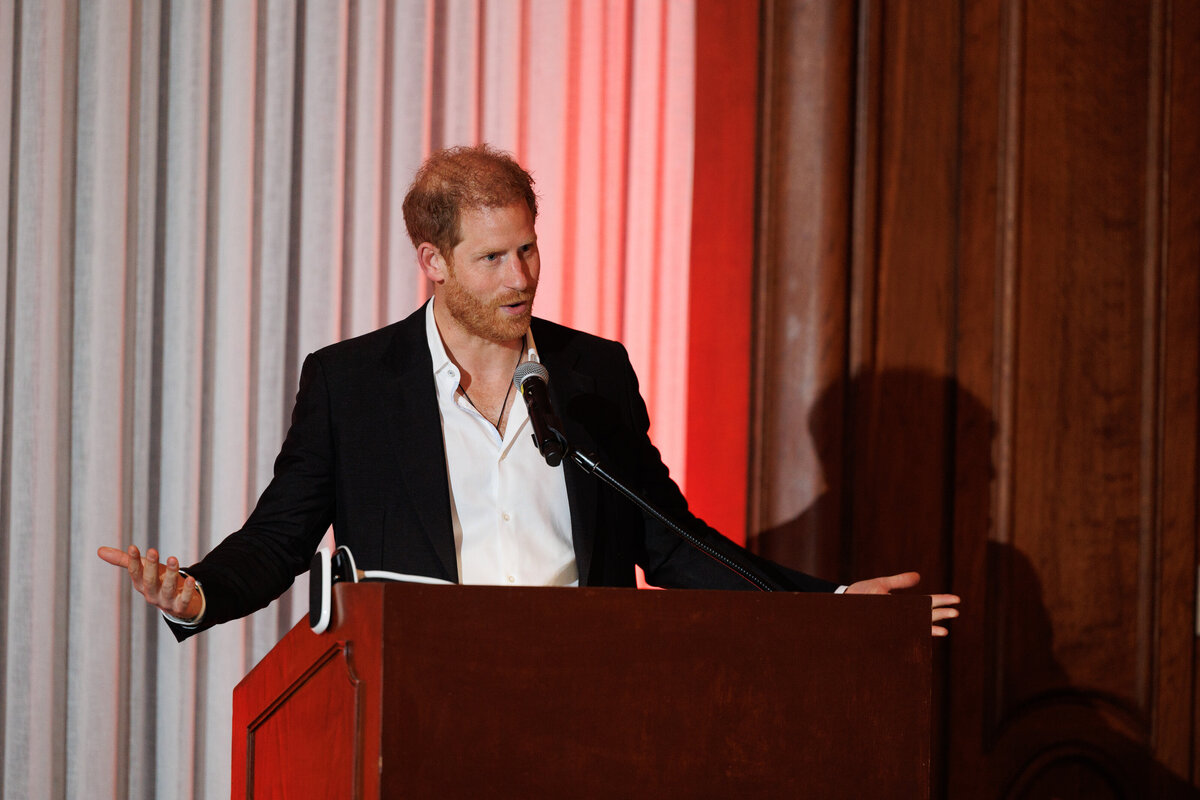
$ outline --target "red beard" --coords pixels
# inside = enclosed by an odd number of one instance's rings
[[[523,337],[529,326],[532,315],[532,303],[537,287],[527,292],[511,292],[493,300],[484,300],[473,294],[457,281],[451,271],[450,279],[444,283],[439,298],[451,316],[470,334],[494,342],[506,342]],[[527,306],[521,314],[515,315],[505,312],[502,307],[526,301]]]

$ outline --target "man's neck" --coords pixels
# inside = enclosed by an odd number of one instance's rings
[[[507,341],[499,342],[477,336],[464,329],[443,306],[434,302],[434,320],[448,357],[460,370],[465,386],[474,381],[491,382],[501,380],[511,380],[512,371],[524,347],[525,337],[523,336]]]

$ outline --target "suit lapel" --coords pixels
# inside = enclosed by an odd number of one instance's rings
[[[385,388],[388,413],[388,429],[407,496],[411,497],[424,531],[446,574],[459,581],[451,515],[446,461],[431,360],[425,333],[425,311],[423,306],[396,326],[396,333],[384,361],[391,374]],[[533,333],[539,357],[550,373],[550,398],[564,425],[564,432],[573,446],[586,452],[595,452],[596,444],[586,429],[569,412],[573,398],[594,392],[594,378],[575,370],[580,353],[573,343],[578,340],[534,319]],[[573,542],[580,583],[587,586],[595,542],[598,489],[596,479],[573,464],[563,466],[571,516]]]
[[[425,333],[425,307],[423,306],[399,324],[385,361],[392,375],[387,384],[388,431],[392,440],[405,489],[422,523],[423,533],[429,540],[446,574],[458,581],[457,560],[453,535],[446,461],[431,360]]]
[[[573,338],[561,335],[561,329],[553,329],[533,319],[533,334],[539,358],[550,373],[549,389],[552,403],[564,426],[564,433],[573,447],[585,452],[594,452],[595,444],[587,430],[568,413],[574,398],[594,391],[594,380],[589,376],[576,371],[574,367],[580,355],[572,345]],[[571,516],[573,542],[580,585],[587,585],[594,547],[596,531],[597,488],[596,479],[574,464],[564,462],[563,467]]]

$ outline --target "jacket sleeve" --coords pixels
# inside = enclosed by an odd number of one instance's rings
[[[202,584],[207,608],[200,626],[184,627],[167,621],[177,639],[182,639],[223,622],[247,615],[269,604],[291,586],[296,576],[307,570],[312,556],[333,519],[335,507],[333,471],[334,439],[330,414],[329,388],[318,354],[308,355],[302,367],[298,393],[289,430],[274,466],[274,476],[242,529],[229,535],[200,561],[186,570]]]

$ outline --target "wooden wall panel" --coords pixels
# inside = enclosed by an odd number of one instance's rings
[[[1189,766],[1176,752],[1192,736],[1191,723],[1156,686],[1194,683],[1189,653],[1191,579],[1163,556],[1172,552],[1194,564],[1195,531],[1163,530],[1160,519],[1163,489],[1195,493],[1183,475],[1161,472],[1164,266],[1160,220],[1169,173],[1164,172],[1163,90],[1168,17],[1157,4],[1058,3],[1000,8],[1001,84],[995,94],[1003,104],[998,209],[1002,226],[995,313],[999,323],[989,347],[996,362],[992,400],[1000,410],[996,493],[997,517],[983,568],[987,602],[983,648],[973,670],[983,672],[983,740],[950,767],[960,794],[973,784],[977,758],[987,767],[992,792],[1039,797],[1073,791],[1076,796],[1129,796],[1155,784],[1158,796],[1188,790]]]
[[[1040,598],[996,575],[996,590],[1010,595],[1011,614],[997,635],[999,705],[992,725],[997,727],[1044,694],[1082,688],[1140,732],[1148,725],[1155,539],[1152,505],[1141,505],[1142,483],[1156,456],[1152,433],[1156,404],[1156,290],[1160,269],[1148,247],[1147,224],[1161,198],[1146,191],[1159,177],[1147,171],[1147,139],[1160,134],[1158,119],[1149,119],[1152,59],[1149,9],[1125,2],[1031,4],[1010,46],[1024,51],[1018,148],[1006,156],[1019,159],[1016,203],[1019,210],[1013,297],[1016,347],[999,390],[1013,397],[1014,418],[1006,431],[1014,454],[1001,481],[1012,497],[1010,528],[997,530],[994,538],[1024,554],[1043,585]],[[1029,641],[1021,628],[1041,602],[1053,622],[1053,642]],[[1030,651],[1049,645],[1056,669],[1030,670]],[[1081,588],[1104,585],[1118,602],[1096,602]]]
[[[1196,633],[1198,364],[1200,355],[1200,83],[1200,7],[1192,3],[1112,0],[888,2],[860,0],[851,38],[777,38],[765,62],[761,286],[796,286],[757,316],[759,419],[753,447],[759,481],[751,487],[752,508],[760,509],[758,548],[798,565],[832,564],[841,580],[915,567],[926,573],[925,589],[961,593],[964,615],[940,650],[944,697],[934,750],[936,795],[952,797],[1196,797],[1197,637]],[[814,130],[852,142],[845,236],[846,248],[809,253],[778,246],[783,228],[815,229],[830,207],[778,202],[801,192],[810,175],[836,175],[841,161],[804,169],[800,140]],[[823,479],[829,484],[799,525],[771,527],[781,472],[796,486]],[[837,74],[851,114],[833,99],[808,119],[779,113],[779,98],[840,91],[813,76]],[[778,69],[798,56],[843,65],[850,46],[853,70]],[[826,470],[777,441],[812,436]],[[769,357],[799,332],[794,352],[810,365],[778,364]],[[776,0],[767,11],[788,19],[798,4]],[[810,18],[844,3],[803,4]],[[806,288],[826,305],[816,309],[804,300]]]
[[[764,2],[758,249],[752,329],[754,341],[749,527],[755,548],[777,560],[831,578],[840,574],[841,481],[843,437],[840,412],[824,420],[814,411],[824,388],[836,385],[845,371],[847,320],[845,265],[849,256],[851,136],[854,97],[847,90],[854,76],[854,12],[848,3],[789,2]]]
[[[1200,603],[1196,586],[1200,521],[1200,476],[1198,472],[1200,384],[1200,134],[1200,71],[1194,67],[1200,54],[1200,9],[1194,4],[1170,3],[1164,48],[1165,73],[1163,162],[1165,175],[1161,255],[1165,275],[1161,288],[1161,399],[1159,480],[1153,487],[1163,539],[1162,572],[1157,585],[1159,606],[1171,643],[1181,642],[1158,661],[1154,687],[1155,696],[1172,700],[1158,705],[1151,733],[1159,760],[1176,774],[1190,776],[1192,785],[1200,785],[1200,736],[1197,731],[1199,692]],[[1189,730],[1190,736],[1179,736],[1178,730]],[[1180,701],[1191,695],[1191,705]]]
[[[854,191],[853,246],[850,272],[848,373],[851,379],[845,407],[853,471],[845,565],[848,578],[919,569],[929,584],[945,585],[948,578],[949,528],[947,486],[934,481],[912,481],[914,475],[945,474],[949,468],[953,396],[943,379],[953,358],[955,313],[954,294],[959,76],[958,60],[959,11],[953,2],[864,5],[860,15]]]
[[[952,475],[955,387],[948,378],[955,353],[955,288],[958,181],[960,10],[953,2],[863,4],[859,6],[851,254],[848,304],[849,336],[843,399],[827,405],[822,416],[840,412],[847,432],[842,489],[846,502],[841,541],[843,581],[913,570],[920,571],[926,592],[951,588],[952,482],[932,477]],[[940,679],[935,689],[933,771],[940,777],[944,762],[946,686]],[[944,642],[934,650],[940,678],[948,674]]]

